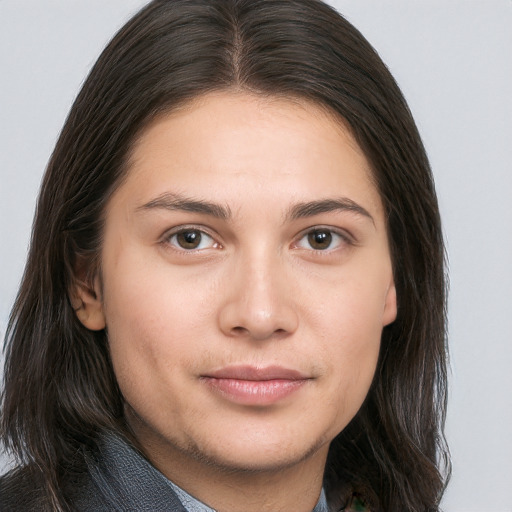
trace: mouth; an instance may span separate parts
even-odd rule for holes
[[[275,366],[261,368],[250,366],[234,366],[221,369],[200,377],[201,379],[214,393],[231,402],[243,405],[258,406],[272,405],[299,391],[312,378],[296,370]]]

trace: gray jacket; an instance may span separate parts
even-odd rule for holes
[[[103,437],[100,451],[93,453],[85,452],[87,470],[66,476],[63,490],[77,512],[187,512],[177,497],[168,480],[124,441],[113,435]],[[41,512],[43,508],[43,493],[28,475],[26,471],[19,470],[0,478],[0,512]]]
[[[174,485],[128,444],[116,435],[109,434],[102,436],[98,451],[84,451],[86,470],[65,475],[62,490],[72,505],[75,512],[187,512],[174,489]],[[0,512],[40,512],[49,508],[44,506],[43,492],[26,470],[20,469],[0,478]],[[183,491],[178,490],[190,512],[196,510],[212,510],[198,502]],[[327,506],[323,492],[321,498],[313,512],[326,512]]]

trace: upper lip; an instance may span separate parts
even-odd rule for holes
[[[278,380],[305,380],[310,378],[297,370],[276,366],[258,367],[246,365],[240,366],[227,366],[204,375],[206,377],[220,379],[229,379],[255,381]]]

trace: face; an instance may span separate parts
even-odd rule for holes
[[[315,457],[325,458],[329,443],[357,413],[369,389],[377,363],[382,328],[396,317],[396,299],[383,210],[366,158],[344,125],[314,105],[237,93],[218,93],[205,96],[149,125],[134,147],[127,177],[108,202],[102,254],[102,285],[89,297],[81,296],[85,305],[81,319],[91,329],[107,328],[114,369],[127,405],[127,417],[141,443],[158,467],[161,452],[171,454],[177,465],[193,460],[223,468],[262,470],[292,466]]]

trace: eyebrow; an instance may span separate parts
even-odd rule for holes
[[[212,202],[185,197],[174,193],[165,193],[137,208],[137,210],[143,210],[162,209],[174,211],[178,210],[208,215],[223,220],[227,220],[232,217],[230,208]]]
[[[345,212],[346,211],[368,218],[375,224],[375,222],[371,214],[363,207],[349,198],[341,197],[343,198],[325,199],[299,203],[291,207],[286,216],[286,219],[293,220],[310,217],[324,213],[339,211]]]
[[[223,220],[228,220],[233,216],[229,207],[203,200],[195,199],[168,192],[163,194],[152,200],[137,208],[137,210],[145,210],[162,209],[174,211],[178,210],[208,215]],[[368,218],[375,224],[374,220],[371,214],[363,207],[349,198],[341,197],[343,198],[331,198],[299,203],[294,205],[290,208],[285,216],[285,220],[293,220],[315,216],[323,213],[327,213],[337,211],[348,211]]]

